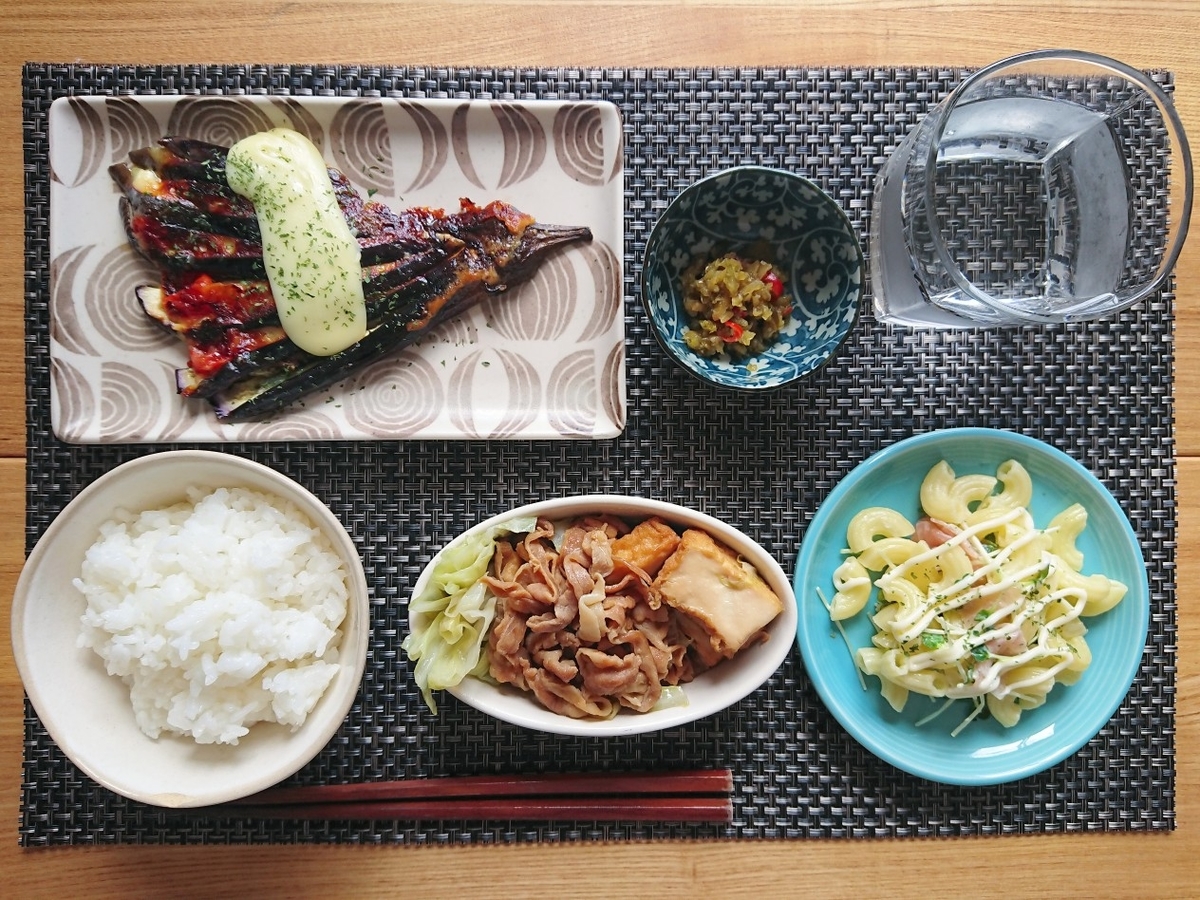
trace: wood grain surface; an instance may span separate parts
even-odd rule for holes
[[[5,896],[307,896],[520,896],[555,892],[577,897],[888,896],[986,895],[990,896],[1185,897],[1200,893],[1200,687],[1197,554],[1200,542],[1200,236],[1194,234],[1177,268],[1176,395],[1180,541],[1176,831],[1168,834],[1018,836],[1001,838],[624,843],[425,848],[340,846],[19,848],[17,834],[22,755],[22,690],[12,657],[9,625],[12,590],[23,560],[24,473],[23,216],[20,67],[24,61],[130,63],[210,62],[579,66],[942,64],[978,66],[1015,52],[1047,46],[1075,47],[1111,55],[1138,67],[1174,70],[1178,108],[1194,144],[1200,141],[1200,2],[1189,0],[1036,3],[1006,0],[699,2],[505,2],[390,2],[273,2],[258,0],[156,3],[9,0],[0,26],[0,323],[0,519],[11,523],[0,535],[0,888]]]

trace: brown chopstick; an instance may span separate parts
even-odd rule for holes
[[[299,820],[478,820],[620,822],[728,822],[732,820],[732,805],[729,797],[686,796],[682,797],[593,797],[574,797],[463,798],[440,800],[410,800],[343,803],[294,804],[260,806],[242,805],[227,807],[228,813],[249,818]]]
[[[352,784],[275,788],[216,807],[207,808],[204,812],[253,818],[304,820],[376,819],[381,820],[482,819],[529,821],[731,822],[732,818],[732,776],[728,769],[667,772],[522,775],[486,775],[424,778]]]
[[[728,794],[732,789],[732,775],[728,769],[656,772],[581,774],[494,774],[442,777],[302,787],[271,788],[240,800],[231,801],[235,805],[263,805],[415,799],[438,799],[462,797],[528,797],[554,795],[567,796]]]

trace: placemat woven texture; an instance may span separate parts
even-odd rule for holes
[[[866,242],[873,177],[905,132],[967,72],[940,68],[634,69],[484,69],[226,65],[142,67],[28,64],[23,71],[26,190],[27,547],[87,482],[120,462],[167,446],[71,446],[54,439],[49,422],[47,112],[52,99],[70,93],[291,93],[308,95],[611,100],[624,119],[628,424],[622,437],[605,441],[291,443],[234,445],[223,448],[277,468],[321,496],[346,525],[361,551],[373,593],[371,643],[360,695],[339,734],[293,783],[342,782],[498,771],[621,770],[731,766],[736,820],[730,826],[368,822],[291,824],[172,814],[117,797],[78,772],[48,737],[27,701],[20,835],[21,844],[342,842],[431,844],[676,837],[760,838],[937,835],[1172,829],[1174,822],[1175,533],[1171,291],[1109,320],[1085,325],[988,330],[914,331],[879,324],[865,302],[859,325],[838,357],[812,380],[766,396],[744,397],[701,386],[668,361],[651,335],[637,297],[641,250],[652,223],[671,198],[696,178],[737,163],[755,163],[797,171],[817,181],[841,203]],[[1022,431],[1072,454],[1103,481],[1130,515],[1148,565],[1152,605],[1150,635],[1135,684],[1109,725],[1078,753],[1044,773],[991,789],[949,787],[906,775],[865,752],[829,715],[813,691],[795,650],[769,683],[730,710],[688,726],[641,738],[586,740],[532,733],[493,720],[445,696],[436,719],[423,706],[400,648],[412,583],[432,554],[461,530],[506,508],[568,492],[641,494],[691,506],[725,520],[760,541],[790,573],[808,521],[835,484],[870,453],[915,433],[967,425]]]

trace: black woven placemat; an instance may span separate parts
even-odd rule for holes
[[[361,693],[338,736],[294,780],[303,783],[525,770],[731,767],[735,774],[735,821],[731,826],[519,825],[507,822],[377,822],[292,824],[174,815],[118,797],[83,777],[52,743],[27,702],[20,830],[21,844],[344,842],[464,843],[658,837],[836,837],[1171,829],[1174,823],[1175,489],[1172,382],[1173,316],[1169,290],[1112,320],[1083,325],[978,331],[913,332],[878,324],[867,307],[850,341],[833,363],[805,384],[749,399],[700,386],[669,362],[656,345],[636,299],[641,248],[657,213],[685,184],[735,163],[758,163],[797,171],[817,181],[839,200],[865,240],[873,177],[903,134],[966,72],[939,68],[704,69],[700,70],[190,66],[135,67],[29,64],[23,70],[26,215],[27,544],[30,548],[58,512],[91,479],[126,459],[166,447],[65,445],[52,436],[49,416],[47,111],[53,98],[71,93],[295,93],[304,95],[604,99],[617,103],[624,118],[628,427],[619,439],[600,441],[237,444],[224,448],[282,470],[322,497],[347,526],[362,553],[373,594],[371,644]],[[570,492],[630,493],[680,502],[720,517],[758,539],[790,572],[807,522],[839,479],[875,450],[915,433],[968,424],[1032,434],[1072,455],[1097,475],[1121,502],[1138,534],[1150,572],[1151,634],[1134,687],[1107,727],[1079,752],[1042,774],[993,788],[953,788],[908,776],[867,753],[840,728],[815,696],[795,650],[769,683],[732,709],[694,724],[641,738],[590,740],[554,737],[506,726],[444,696],[436,719],[424,709],[401,651],[408,593],[422,566],[445,541],[478,520],[522,503]]]

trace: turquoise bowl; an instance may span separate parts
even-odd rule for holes
[[[740,166],[716,173],[690,185],[673,200],[652,229],[646,244],[641,279],[641,299],[658,341],[670,357],[691,374],[704,381],[725,388],[753,391],[776,389],[807,376],[830,360],[845,341],[857,320],[863,289],[863,252],[854,227],[836,201],[808,179],[788,171],[758,166]],[[686,346],[683,334],[689,318],[682,305],[682,275],[693,262],[747,249],[764,242],[772,250],[771,262],[782,270],[794,303],[791,320],[777,340],[762,353],[742,360],[728,356],[702,357]]]
[[[1101,732],[1124,701],[1142,662],[1150,618],[1149,580],[1139,541],[1121,505],[1089,470],[1059,449],[1022,434],[995,429],[957,428],[916,435],[879,451],[846,475],[820,506],[803,536],[793,580],[799,612],[797,641],[807,675],[827,708],[852,737],[876,756],[909,773],[932,781],[960,785],[994,785],[1032,775],[1065,760]],[[1110,611],[1085,619],[1093,662],[1075,685],[1056,685],[1043,706],[1024,712],[1016,725],[1006,729],[991,719],[978,718],[955,737],[950,733],[970,709],[960,700],[933,721],[919,724],[939,703],[913,694],[900,714],[881,697],[877,677],[865,677],[865,690],[848,649],[816,592],[821,588],[832,597],[833,572],[843,560],[847,525],[856,512],[868,506],[885,505],[915,519],[919,511],[919,488],[923,477],[940,460],[946,460],[957,474],[992,473],[1006,459],[1017,459],[1032,475],[1034,490],[1029,510],[1040,527],[1072,503],[1082,503],[1089,513],[1086,527],[1077,540],[1086,573],[1101,572],[1128,585],[1128,594]],[[843,622],[851,646],[869,647],[874,630],[865,611]]]

